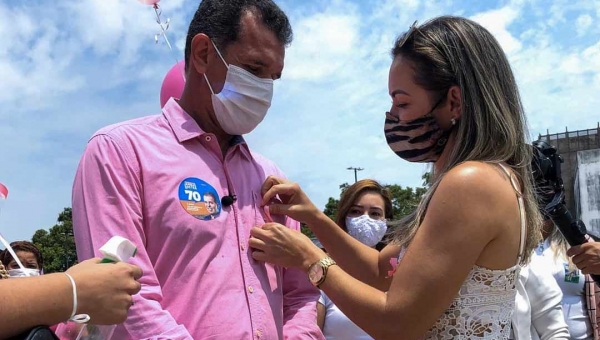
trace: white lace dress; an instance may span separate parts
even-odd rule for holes
[[[459,339],[508,339],[510,334],[512,317],[515,306],[516,292],[516,284],[521,268],[520,264],[525,244],[525,219],[522,195],[509,171],[501,166],[509,177],[517,195],[521,219],[521,229],[520,246],[517,264],[510,268],[502,270],[493,270],[475,265],[469,273],[452,303],[435,324],[422,339],[440,339],[444,340]],[[399,257],[399,262],[404,253],[404,248]]]
[[[519,275],[520,265],[504,270],[492,270],[478,266],[474,267],[461,287],[458,294],[450,306],[426,334],[424,339],[508,339],[511,329],[512,315],[515,307],[516,291],[515,285]]]

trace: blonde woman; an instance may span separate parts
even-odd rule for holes
[[[597,310],[600,299],[600,291],[590,276],[579,270],[567,255],[567,251],[570,247],[562,235],[550,220],[544,222],[544,241],[540,243],[536,250],[537,255],[542,258],[544,262],[536,261],[532,263],[551,269],[553,276],[562,292],[562,308],[565,321],[568,327],[571,339],[589,339],[600,340],[599,332],[600,320]]]
[[[254,259],[305,270],[311,282],[325,292],[347,317],[376,339],[508,339],[516,293],[515,284],[522,264],[526,263],[538,241],[541,220],[534,197],[531,174],[531,151],[526,141],[527,130],[517,86],[507,59],[498,43],[486,29],[471,20],[447,16],[434,19],[420,26],[415,25],[398,39],[392,50],[393,60],[390,68],[388,86],[393,105],[385,120],[385,134],[388,144],[396,154],[407,161],[433,163],[434,182],[415,213],[404,221],[394,236],[394,242],[379,252],[356,241],[314,206],[297,184],[275,177],[268,178],[263,187],[263,205],[278,195],[283,204],[270,205],[271,214],[284,214],[309,225],[329,254],[325,253],[303,235],[272,223],[252,229],[250,243]],[[390,259],[399,256],[396,272],[388,278]]]

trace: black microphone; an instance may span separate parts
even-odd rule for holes
[[[224,196],[221,199],[221,203],[223,207],[228,207],[232,205],[237,199],[237,197],[238,196],[229,194],[230,195]]]
[[[574,218],[568,210],[562,200],[563,194],[561,193],[547,206],[545,210],[555,225],[566,239],[570,246],[577,246],[588,242],[587,235],[587,230],[585,224],[580,220]],[[596,274],[591,274],[592,279],[597,283],[600,284],[600,275]]]

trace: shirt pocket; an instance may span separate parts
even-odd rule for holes
[[[253,192],[253,200],[254,220],[257,226],[261,226],[267,223],[277,223],[281,224],[285,226],[286,224],[286,215],[277,215],[269,213],[269,205],[261,207],[262,197],[259,192]]]
[[[282,276],[282,268],[271,264],[251,259],[254,269],[264,290],[273,293],[275,293],[281,290]],[[279,223],[285,225],[285,216],[273,216],[264,210],[269,208],[260,206],[262,199],[261,195],[257,192],[253,192],[253,207],[252,211],[253,215],[254,223],[256,227],[261,227],[265,224],[271,222]],[[251,257],[251,253],[249,253],[250,259]]]

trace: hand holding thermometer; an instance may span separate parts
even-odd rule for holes
[[[79,340],[84,337],[89,340],[108,340],[112,338],[116,325],[96,325],[88,324],[89,319],[89,315],[76,315],[71,319],[72,323],[60,325],[56,332],[59,339],[70,339]],[[127,239],[119,236],[114,236],[99,249],[103,257],[101,263],[107,264],[127,261],[136,254],[137,249],[133,243]]]
[[[127,239],[120,236],[114,236],[99,249],[103,256],[102,263],[107,263],[126,262],[137,253],[137,249],[133,243]]]

